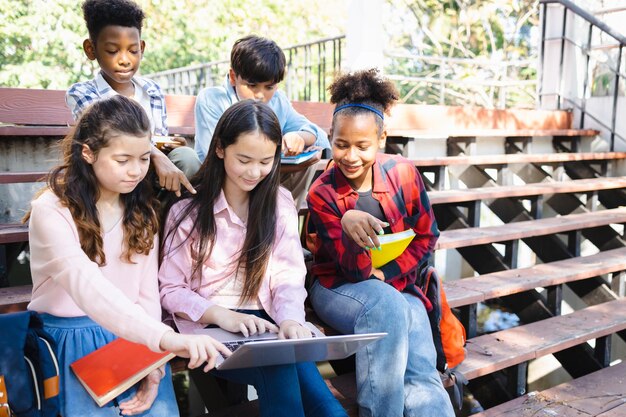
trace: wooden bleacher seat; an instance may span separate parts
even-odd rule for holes
[[[472,338],[467,341],[466,349],[468,353],[466,359],[456,368],[470,380],[526,361],[557,352],[593,339],[599,338],[626,329],[626,299],[620,299],[589,307],[564,315]]]
[[[481,245],[560,233],[615,224],[621,224],[626,223],[626,207],[586,213],[574,214],[556,217],[510,223],[499,226],[493,226],[448,230],[442,231],[439,239],[436,244],[435,250],[451,249],[472,246]]]
[[[532,164],[550,164],[581,161],[594,161],[617,160],[626,159],[626,152],[587,152],[575,153],[557,152],[559,153],[541,154],[531,154],[525,153],[507,154],[485,155],[465,155],[441,157],[417,158],[412,158],[411,160],[417,168],[462,165],[487,166],[498,165],[521,164],[525,163]]]
[[[568,417],[621,417],[626,416],[626,385],[625,381],[626,369],[626,362],[622,362],[576,379],[539,392],[532,392],[478,414],[474,417],[545,417],[549,416]]]
[[[0,88],[0,136],[45,136],[64,137],[70,130],[70,126],[75,123],[69,109],[65,103],[65,90],[54,90],[11,88]],[[193,135],[195,130],[193,109],[195,104],[195,96],[173,95],[166,95],[166,106],[168,113],[168,125],[171,134]]]
[[[490,199],[520,197],[528,197],[540,195],[563,193],[583,193],[613,189],[626,188],[626,177],[607,177],[602,178],[596,178],[565,181],[556,181],[509,186],[501,186],[459,189],[453,189],[432,191],[428,193],[430,201],[432,205],[458,203]]]
[[[445,281],[445,289],[450,308],[456,308],[508,295],[532,290],[539,287],[547,287],[585,279],[597,276],[626,270],[626,248],[618,248],[583,257],[577,257],[553,262],[537,264],[526,268],[510,269],[452,281]]]
[[[573,117],[569,111],[517,110],[492,110],[466,106],[449,106],[398,104],[393,108],[391,117],[386,121],[388,134],[392,137],[418,138],[423,136],[430,137],[467,137],[484,136],[501,137],[556,136],[593,136],[599,133],[594,130],[579,130],[571,128]],[[74,122],[64,100],[65,90],[22,89],[18,88],[0,88],[0,122],[12,125],[0,126],[0,136],[63,136],[69,131],[68,127]],[[168,113],[168,124],[171,134],[194,135],[194,114],[195,96],[166,95],[166,105]],[[300,102],[294,101],[293,107],[328,132],[330,130],[334,105],[326,103]],[[441,129],[441,125],[449,128]]]

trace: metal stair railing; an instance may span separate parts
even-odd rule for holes
[[[557,108],[561,109],[566,105],[577,109],[580,113],[580,129],[586,128],[586,118],[591,119],[605,130],[609,132],[610,150],[614,151],[616,138],[626,143],[626,138],[617,132],[616,125],[620,82],[624,82],[626,76],[623,72],[622,61],[624,57],[623,50],[626,45],[626,37],[579,6],[569,0],[540,0],[542,19],[540,60],[541,66],[545,65],[545,55],[546,41],[560,41],[560,49],[558,75],[558,89],[556,93],[544,93],[544,80],[541,76],[538,94],[540,106],[542,105],[545,97],[556,95]],[[602,54],[603,59],[610,60],[610,53],[617,48],[617,55],[614,65],[605,65],[613,82],[604,83],[612,88],[612,110],[609,124],[601,120],[600,116],[592,114],[587,108],[587,102],[590,95],[590,74],[592,62],[592,57]],[[585,58],[585,69],[582,93],[575,97],[568,97],[564,92],[564,69],[566,50],[566,45],[570,45],[577,49]],[[561,32],[560,36],[546,37],[548,8],[549,4],[558,4],[562,6],[563,12]],[[568,36],[568,18],[570,14],[583,19],[587,25],[586,42],[582,44]],[[612,39],[613,44],[593,47],[594,31],[600,31],[597,35],[600,39],[608,37]]]

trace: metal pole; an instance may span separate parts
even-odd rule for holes
[[[620,76],[622,56],[622,53],[624,45],[620,43],[619,52],[618,50],[617,66],[615,75],[615,79],[613,95],[612,117],[611,128],[610,147],[610,151],[613,152],[615,147],[615,142],[616,118],[618,98]]]
[[[585,75],[583,89],[583,95],[581,103],[581,113],[579,129],[583,129],[584,125],[584,121],[586,113],[586,104],[588,92],[589,67],[591,55],[591,47],[593,28],[593,26],[590,22],[589,27],[587,46],[586,52],[583,50],[586,54],[586,58]]]
[[[566,31],[567,13],[568,9],[565,7],[563,7],[563,22],[562,27],[561,46],[560,53],[559,76],[559,90],[557,94],[557,109],[561,109],[562,96],[564,79],[563,71],[564,61],[564,55],[565,41]]]

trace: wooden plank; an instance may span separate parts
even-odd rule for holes
[[[621,405],[614,408],[608,411],[602,413],[597,416],[598,417],[622,417],[626,416],[626,404],[621,404]]]
[[[501,271],[474,277],[445,282],[445,289],[448,302],[453,308],[534,289],[538,287],[543,287],[581,280],[609,273],[626,270],[626,248],[619,248],[600,252],[593,255],[540,264],[525,268]]]
[[[386,120],[387,130],[412,130],[416,129],[441,130],[442,126],[457,129],[500,129],[507,130],[530,129],[545,130],[570,129],[573,121],[573,113],[566,111],[535,110],[525,109],[488,109],[476,106],[454,106],[405,104],[401,103],[392,107],[390,116]]]
[[[35,182],[45,182],[48,172],[46,171],[36,171],[38,172],[31,171],[27,172],[26,171],[22,172],[0,172],[0,184],[28,183]]]
[[[0,126],[0,136],[35,137],[39,137],[43,136],[50,137],[56,137],[61,138],[66,136],[71,130],[71,128],[67,126]]]
[[[582,179],[566,181],[556,181],[541,183],[533,183],[521,185],[484,187],[477,188],[442,190],[436,190],[428,192],[429,199],[431,204],[441,204],[467,202],[488,199],[531,196],[564,193],[577,193],[611,189],[626,188],[626,176],[623,177],[609,177]]]
[[[28,241],[28,226],[24,225],[14,224],[0,224],[0,244],[23,242]]]
[[[626,299],[620,299],[585,308],[567,315],[559,316],[540,321],[469,339],[466,346],[467,352],[467,358],[456,368],[469,379],[475,378],[545,355],[571,347],[592,339],[614,333],[626,329]]]
[[[510,223],[498,226],[476,227],[442,231],[434,250],[451,249],[477,245],[494,243],[558,233],[613,224],[619,224],[626,223],[626,207],[585,213],[573,214],[556,217]]]
[[[325,132],[329,133],[331,128],[333,113],[335,105],[330,103],[297,101],[293,101],[292,104],[295,110],[299,113],[305,116],[308,120],[322,128]]]
[[[26,88],[0,88],[0,122],[6,123],[26,125],[63,126],[67,126],[74,123],[73,118],[69,109],[65,103],[65,90],[28,89]]]
[[[563,417],[580,416],[593,416],[604,417],[625,416],[626,408],[626,361],[622,363],[600,370],[587,375],[540,392],[533,392],[475,415],[477,417],[501,417],[518,416],[522,417],[539,416]]]
[[[24,88],[0,88],[0,124],[7,124],[0,127],[0,136],[54,136],[63,137],[69,133],[74,122],[72,115],[65,102],[65,90],[28,89]],[[195,96],[175,95],[165,95],[168,118],[168,126],[171,134],[193,135],[195,131],[194,116]]]
[[[474,129],[460,129],[454,126],[448,129],[420,129],[398,129],[388,128],[387,131],[389,137],[403,137],[418,140],[422,139],[445,138],[463,138],[486,137],[492,138],[499,137],[553,137],[557,136],[564,137],[570,137],[597,136],[600,132],[596,130],[588,129],[486,129],[482,128]]]
[[[23,286],[0,288],[0,313],[3,313],[15,311],[21,311],[25,310],[27,305],[30,301],[32,293],[32,285],[25,285]]]
[[[186,128],[186,133],[194,134],[195,130],[195,121],[194,110],[196,97],[191,95],[166,95],[165,97],[167,116],[167,121],[171,134],[180,133],[181,128]]]
[[[550,164],[557,163],[581,161],[596,161],[609,160],[626,159],[626,152],[599,152],[597,153],[562,153],[540,154],[512,154],[465,156],[435,157],[411,159],[416,167],[432,167],[456,165],[475,165],[479,166],[498,165],[503,165],[521,163]]]

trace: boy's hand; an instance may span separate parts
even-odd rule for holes
[[[167,150],[171,150],[175,149],[179,147],[186,146],[187,142],[185,138],[180,136],[175,136],[170,138],[174,141],[163,144],[163,148]]]
[[[195,190],[186,177],[184,173],[173,164],[167,157],[167,156],[153,147],[153,151],[151,154],[151,160],[154,166],[157,175],[159,179],[159,186],[175,193],[177,197],[181,197],[181,184],[193,194],[196,194]]]
[[[251,335],[260,334],[267,332],[278,332],[279,330],[276,325],[264,319],[258,317],[254,315],[235,312],[226,308],[214,305],[207,309],[200,320],[202,323],[213,324],[217,325],[221,328],[230,332],[237,333],[241,332],[243,336],[247,337]]]
[[[389,226],[389,224],[380,220],[366,212],[358,210],[348,210],[343,216],[341,220],[342,229],[356,244],[362,248],[367,249],[379,248],[380,244],[377,235],[384,233],[382,228]]]
[[[312,336],[311,331],[297,322],[293,320],[284,320],[280,326],[280,330],[278,335],[280,339],[296,339],[311,338]]]
[[[297,132],[289,132],[284,135],[282,139],[282,143],[283,153],[286,156],[292,156],[297,155],[303,152],[305,146],[305,142],[304,138],[300,136]]]

